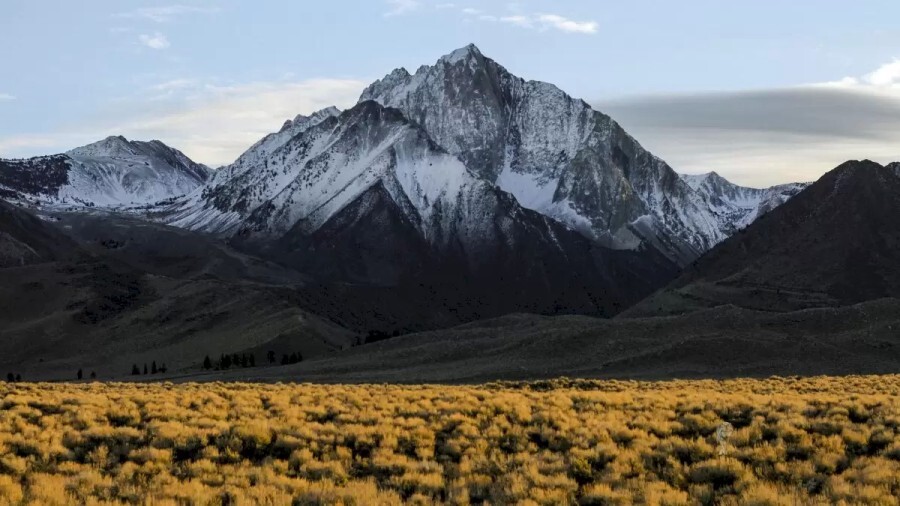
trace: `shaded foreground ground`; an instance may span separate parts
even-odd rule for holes
[[[221,504],[472,504],[812,504],[831,503],[896,504],[900,491],[900,375],[649,382],[568,380],[462,386],[223,384],[3,384],[0,389],[0,501],[48,504],[86,503]],[[721,446],[716,432],[727,421],[734,430]]]
[[[851,306],[776,313],[724,306],[671,317],[601,319],[582,316],[551,317],[521,314],[474,322],[448,329],[410,334],[314,358],[295,365],[203,373],[198,367],[169,374],[171,381],[271,381],[430,383],[480,383],[497,380],[535,380],[562,376],[586,378],[645,379],[756,377],[802,375],[892,374],[900,369],[900,299],[884,299]]]

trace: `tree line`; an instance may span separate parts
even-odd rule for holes
[[[167,372],[167,368],[164,362],[159,368],[155,360],[153,360],[149,369],[147,363],[143,363],[143,375],[163,373]],[[133,364],[131,374],[134,375],[141,375],[141,369],[137,363]]]
[[[203,363],[203,369],[208,370],[226,370],[233,367],[238,368],[256,367],[255,355],[246,353],[240,354],[234,353],[232,354],[222,354],[217,361],[213,362],[209,355],[205,356]]]
[[[233,368],[239,368],[256,367],[256,362],[255,355],[251,353],[244,353],[240,354],[235,353],[231,354],[221,354],[217,360],[213,360],[209,355],[205,356],[202,363],[203,370],[227,370]],[[303,355],[299,352],[288,353],[283,354],[280,361],[281,365],[295,364],[303,361]],[[268,350],[266,357],[268,364],[273,365],[278,363],[276,351]]]

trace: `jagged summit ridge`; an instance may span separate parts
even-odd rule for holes
[[[709,208],[709,199],[692,188],[663,161],[646,151],[612,119],[551,84],[520,79],[470,45],[442,57],[433,65],[422,67],[413,75],[400,68],[366,88],[359,98],[400,109],[407,117],[421,125],[436,142],[461,159],[473,173],[513,194],[523,205],[562,222],[606,246],[629,249],[651,244],[679,263],[687,263],[729,235],[735,226],[723,222],[717,210]]]

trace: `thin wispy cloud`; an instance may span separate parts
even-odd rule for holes
[[[671,164],[677,171],[691,173],[715,171],[736,182],[752,186],[765,186],[792,181],[814,180],[824,172],[849,159],[871,159],[884,163],[900,160],[900,94],[893,90],[866,85],[840,86],[809,85],[748,91],[666,94],[594,102],[595,106],[618,121],[647,148]]]
[[[595,21],[589,20],[580,21],[571,19],[558,14],[544,13],[525,14],[518,12],[510,15],[500,16],[472,7],[465,7],[459,11],[470,20],[504,23],[522,28],[543,31],[555,30],[567,33],[582,34],[593,34],[597,32],[599,24]]]
[[[198,81],[197,79],[189,78],[178,78],[158,83],[150,86],[150,90],[167,92],[187,89],[197,85]]]
[[[159,23],[163,23],[171,21],[175,18],[189,14],[204,13],[212,13],[220,11],[217,7],[205,6],[173,5],[164,6],[140,8],[131,11],[115,14],[115,17],[130,19],[144,19]]]
[[[392,17],[406,14],[416,10],[421,6],[421,2],[418,0],[387,0],[389,10],[383,14],[386,17]]]
[[[871,159],[883,163],[900,161],[900,59],[895,58],[862,75],[845,77],[839,80],[788,87],[729,92],[661,94],[595,102],[596,106],[617,120],[656,154],[682,172],[697,173],[713,170],[743,184],[761,186],[792,181],[811,180],[848,159]]]
[[[593,34],[597,32],[598,24],[593,21],[577,21],[555,14],[539,14],[537,17],[537,23],[544,29],[556,29],[564,32],[575,33]]]
[[[16,98],[15,96],[7,93],[0,93],[0,102],[3,102],[15,100]]]
[[[149,48],[157,50],[165,49],[170,47],[170,43],[165,35],[159,32],[155,32],[154,34],[142,34],[138,37],[141,44]]]

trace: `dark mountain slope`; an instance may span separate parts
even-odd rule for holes
[[[90,215],[67,213],[58,215],[58,223],[41,220],[24,211],[0,202],[0,370],[21,373],[27,379],[71,379],[78,368],[95,371],[103,378],[128,373],[133,363],[166,363],[170,369],[197,368],[206,354],[215,357],[222,353],[254,352],[259,362],[270,349],[278,354],[300,352],[309,357],[331,353],[354,342],[358,335],[303,308],[295,290],[284,285],[303,286],[303,276],[233,250],[210,237],[110,214]]]
[[[58,230],[53,225],[42,220],[29,212],[14,206],[0,199],[0,268],[5,267],[20,266],[74,257],[78,254],[78,248],[74,242]]]
[[[815,307],[844,305],[884,297],[900,296],[900,193],[900,165],[892,164],[885,167],[870,161],[849,161],[831,171],[793,198],[715,248],[691,266],[672,284],[629,311],[628,315],[665,314],[724,304],[778,311]]]

